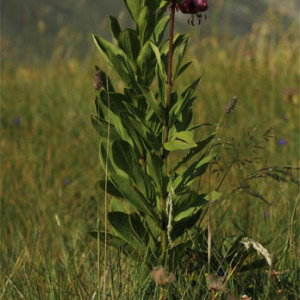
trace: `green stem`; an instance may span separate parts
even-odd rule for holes
[[[175,12],[176,4],[175,0],[172,0],[171,9],[170,21],[169,40],[169,47],[168,60],[167,81],[167,92],[165,106],[165,115],[164,136],[164,142],[165,144],[168,140],[169,126],[169,114],[171,97],[172,85],[172,69],[173,47],[174,25],[175,16]],[[168,151],[164,150],[163,158],[166,159],[166,158]]]
[[[168,59],[167,82],[167,92],[165,104],[165,121],[163,135],[163,143],[168,142],[169,128],[169,114],[171,98],[172,86],[172,69],[173,47],[174,26],[175,16],[176,1],[172,0],[171,7],[170,23],[169,36],[169,48]],[[161,249],[162,251],[160,259],[160,264],[164,264],[166,256],[167,248],[167,231],[166,226],[165,217],[166,202],[164,196],[162,196],[161,199],[162,224],[161,241]],[[166,173],[168,173],[167,162],[168,151],[163,148],[163,156],[165,167]]]

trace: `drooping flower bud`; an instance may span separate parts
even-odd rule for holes
[[[208,9],[208,5],[207,0],[186,0],[180,4],[179,7],[182,13],[187,14],[196,14],[199,12],[203,12],[207,10]]]
[[[197,13],[198,12],[203,12],[207,10],[208,8],[208,4],[206,0],[194,0]]]

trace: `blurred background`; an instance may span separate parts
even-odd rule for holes
[[[95,33],[109,37],[109,15],[119,16],[125,25],[130,25],[130,21],[125,11],[123,2],[116,0],[111,1],[99,0],[66,0],[62,1],[56,0],[43,1],[35,0],[1,0],[2,47],[7,45],[8,49],[20,55],[25,55],[34,52],[37,56],[49,58],[56,50],[58,42],[67,54],[74,53],[84,55],[91,52],[91,34]],[[222,0],[218,1],[209,1],[208,20],[201,27],[201,33],[205,36],[218,33],[231,37],[241,36],[250,32],[254,24],[263,20],[268,12],[272,12],[274,18],[280,19],[280,23],[285,28],[298,17],[297,1],[291,0],[282,1],[276,0],[256,0],[252,1],[244,0]],[[184,31],[192,29],[186,26],[188,16],[178,15],[177,28]],[[32,54],[25,61],[32,60]]]
[[[105,70],[108,70],[92,41],[92,33],[111,39],[108,15],[116,15],[123,27],[132,25],[121,0],[47,0],[1,0],[1,144],[0,237],[0,284],[6,287],[5,295],[10,299],[16,299],[20,296],[15,286],[24,294],[45,299],[49,293],[65,290],[60,299],[82,299],[83,287],[90,295],[97,285],[95,243],[87,234],[88,230],[96,226],[96,203],[103,200],[95,184],[96,179],[105,177],[98,168],[98,137],[90,122],[95,94],[92,82],[95,63]],[[202,76],[197,93],[198,98],[195,108],[197,122],[219,123],[222,118],[227,101],[236,93],[239,97],[239,102],[222,134],[222,140],[234,138],[242,144],[249,131],[258,135],[272,127],[273,138],[263,145],[260,162],[252,168],[278,165],[299,166],[299,1],[293,0],[278,1],[274,0],[208,0],[209,8],[206,21],[202,21],[201,26],[187,26],[188,15],[177,14],[176,32],[189,32],[191,36],[187,58],[193,61],[192,65],[176,83],[176,89],[181,90],[197,76]],[[292,234],[291,220],[297,204],[298,188],[292,184],[268,180],[257,183],[256,187],[268,202],[237,194],[221,205],[213,208],[214,226],[222,219],[222,225],[214,235],[220,237],[242,231],[258,241],[269,241],[268,248],[274,257],[283,249],[288,233]],[[222,192],[227,193],[231,188],[240,183],[241,173],[249,170],[234,169],[225,184]],[[288,249],[291,260],[288,268],[293,269],[294,259],[297,255],[296,246]],[[110,72],[116,86],[122,87],[114,73]],[[14,285],[6,283],[8,275]],[[199,131],[199,136],[206,133]]]

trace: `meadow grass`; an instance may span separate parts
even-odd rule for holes
[[[97,283],[97,244],[86,232],[96,227],[97,213],[97,203],[103,203],[103,195],[95,186],[96,179],[103,178],[105,174],[99,174],[98,149],[98,137],[90,122],[90,115],[93,111],[93,100],[92,77],[94,64],[105,67],[93,49],[88,57],[79,59],[74,55],[64,56],[54,53],[51,61],[39,61],[35,64],[27,64],[6,51],[2,66],[1,85],[1,184],[0,299],[96,299]],[[263,22],[254,26],[250,34],[238,39],[197,38],[192,34],[188,57],[195,62],[176,84],[176,89],[181,89],[198,74],[202,77],[197,93],[199,97],[195,106],[198,120],[194,123],[217,123],[221,120],[227,101],[236,93],[239,97],[238,105],[223,128],[220,137],[224,142],[232,137],[243,144],[247,137],[247,130],[254,131],[258,134],[271,127],[274,136],[261,152],[261,159],[255,168],[278,165],[295,166],[299,165],[299,69],[299,61],[296,25],[292,25],[286,30],[274,30],[271,22]],[[298,189],[296,185],[268,180],[255,182],[255,187],[271,204],[238,192],[212,207],[212,234],[214,243],[220,246],[224,237],[233,237],[242,232],[265,245],[276,262],[275,268],[285,271],[278,286],[274,287],[270,299],[276,299],[275,290],[282,289],[281,299],[297,299],[299,292],[297,267],[299,259],[297,232],[299,225],[297,217]],[[130,260],[109,251],[109,297],[116,299],[159,299],[160,289],[154,286],[149,274],[142,283],[139,279],[144,271],[143,266],[133,266]],[[205,281],[205,270],[198,270],[197,276],[188,277],[183,269],[176,282],[169,287],[169,294],[176,287],[183,299],[208,299],[209,293]],[[260,287],[269,281],[265,269],[240,279],[240,286],[230,280],[229,287],[232,294],[240,295],[251,287],[253,299],[266,299],[266,291]],[[225,194],[240,183],[242,176],[254,169],[233,168],[220,190]],[[224,158],[230,160],[230,153],[224,151]],[[152,293],[147,294],[149,286],[153,286]],[[217,185],[219,179],[213,179],[213,185]],[[204,129],[199,135],[206,134]],[[246,150],[245,156],[251,156]]]

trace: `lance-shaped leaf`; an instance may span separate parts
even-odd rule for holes
[[[123,140],[117,140],[113,143],[112,148],[112,152],[114,161],[116,165],[126,173],[130,175],[132,175],[132,169],[134,166],[139,164],[138,159],[138,158],[135,153],[133,148],[130,144]]]
[[[134,64],[136,64],[135,63],[140,51],[140,44],[137,33],[135,30],[131,29],[124,29],[126,30],[120,32],[118,36],[119,47],[126,53],[127,57],[129,57]]]
[[[107,233],[107,242],[108,242],[110,246],[114,247],[114,248],[128,256],[132,255],[136,250],[132,247],[125,241],[119,237],[113,234],[109,233]],[[101,242],[105,243],[105,233],[106,232],[102,231],[99,232],[95,230],[93,231],[89,231],[89,233],[93,238],[97,238],[99,237]]]
[[[117,71],[119,75],[127,86],[131,87],[136,88],[136,85],[134,72],[131,67],[129,62],[124,52],[119,49],[112,44],[101,38],[94,35],[93,36],[94,40],[103,57],[110,67]]]
[[[141,50],[137,59],[138,70],[139,70],[142,81],[140,84],[147,87],[150,86],[154,78],[155,74],[155,68],[156,64],[155,55],[150,44],[150,42],[146,42],[148,43],[145,43]]]
[[[122,198],[123,197],[122,195],[119,191],[112,183],[110,180],[107,180],[107,192],[111,195],[118,198]],[[105,180],[103,179],[99,180],[95,183],[104,191],[105,191]]]
[[[126,176],[126,173],[115,164],[113,159],[112,158],[112,143],[109,143],[109,145],[107,145],[107,140],[102,139],[100,142],[99,151],[99,156],[101,165],[103,169],[105,169],[107,163],[108,169],[108,173],[111,174],[117,174],[121,176]]]
[[[162,123],[164,124],[165,118],[163,109],[161,108],[156,99],[153,93],[149,88],[141,87],[140,87],[142,91],[144,96],[146,99],[148,103],[155,113]]]
[[[122,116],[121,112],[127,111],[125,107],[121,102],[117,103],[118,99],[119,100],[127,98],[123,95],[121,96],[124,96],[119,99],[119,95],[114,93],[110,94],[111,98],[110,99],[110,106],[109,108],[108,102],[108,98],[107,94],[103,89],[100,94],[100,99],[99,106],[101,110],[102,115],[105,116],[107,123],[109,119],[110,124],[114,126],[115,129],[118,133],[122,139],[128,141],[133,146],[133,142],[129,135],[127,130],[124,126],[122,122]],[[116,99],[114,99],[115,97],[116,95]]]
[[[139,253],[143,253],[146,249],[145,244],[142,242],[133,229],[130,220],[130,215],[127,214],[123,212],[109,212],[108,215],[108,219],[111,225],[118,236],[129,244],[132,248],[137,250]]]
[[[175,81],[177,77],[179,77],[192,63],[193,62],[189,62],[183,65],[184,66],[179,67],[178,72],[176,69],[176,73],[174,75],[173,81]]]
[[[192,191],[187,191],[189,192],[179,194],[175,194],[174,199],[174,208],[173,213],[175,218],[177,216],[181,213],[189,209],[194,208],[202,208],[202,207],[207,205],[208,203],[207,199],[205,197],[208,195],[204,194],[197,194],[196,192]]]
[[[138,19],[140,15],[141,11],[143,8],[145,4],[145,0],[123,0],[134,21],[137,23]]]
[[[180,132],[177,132],[173,134],[170,140],[164,144],[164,148],[169,151],[182,150],[184,150],[192,148],[197,147],[197,145],[194,140],[193,137],[193,133],[190,131],[184,131]]]
[[[176,34],[173,39],[173,54],[175,53],[178,48],[182,45],[187,42],[188,38],[188,34]],[[169,39],[167,39],[160,48],[160,52],[165,55],[167,55],[169,50]]]
[[[205,173],[210,162],[213,156],[214,155],[206,155],[208,156],[203,155],[200,159],[189,166],[188,168],[177,174],[176,173],[176,178],[175,178],[173,183],[175,191],[176,194],[180,194],[186,192],[190,189],[191,184],[193,183],[195,179]]]
[[[178,163],[177,164],[173,170],[174,171],[175,171],[180,167],[184,165],[191,159],[196,155],[200,153],[201,151],[205,149],[205,148],[215,136],[217,134],[215,133],[201,141],[196,143],[198,145],[190,150],[186,156],[182,158],[182,160]]]
[[[193,226],[194,226],[199,219],[199,218],[201,214],[201,209],[191,209],[193,210],[189,210],[189,214],[187,214],[187,216],[177,221],[175,220],[172,225],[172,233],[171,231],[172,240],[176,240],[178,237],[182,236],[184,232],[188,230]]]
[[[182,67],[184,67],[183,69],[181,68],[182,62],[186,52],[188,41],[189,37],[186,35],[183,37],[182,46],[179,51],[178,58],[174,74],[174,80],[186,69],[191,62],[186,64]]]
[[[142,45],[143,45],[149,40],[153,33],[155,27],[156,21],[156,15],[154,11],[149,9],[149,7],[145,6],[144,6],[140,13],[137,24],[138,26],[139,37],[141,44]]]
[[[149,241],[149,235],[144,226],[138,214],[137,213],[133,213],[129,215],[129,219],[132,230],[134,231],[139,240],[147,245]]]
[[[161,43],[164,33],[165,30],[169,22],[170,18],[168,15],[159,20],[159,21],[156,25],[154,31],[154,41],[156,45],[159,45]]]
[[[122,176],[121,176],[114,174],[110,174],[110,180],[119,191],[122,195],[124,199],[131,203],[132,206],[136,209],[144,213],[150,217],[157,223],[159,224],[160,220],[157,213],[155,209],[132,182],[129,178]]]
[[[99,116],[92,115],[91,118],[92,123],[94,127],[99,134],[102,139],[107,139],[108,135],[108,127],[110,126],[110,132],[109,136],[110,142],[112,142],[118,139],[120,139],[120,136],[113,125],[110,125],[109,126],[108,122],[98,117]]]
[[[121,28],[118,21],[115,17],[111,16],[108,17],[110,17],[111,25],[111,31],[114,37],[118,40],[118,37],[121,31]]]
[[[153,43],[151,41],[150,44],[156,57],[157,63],[157,65],[159,69],[161,76],[163,76],[165,83],[167,80],[167,76],[165,67],[162,61],[161,54],[158,47]]]
[[[198,161],[194,162],[186,171],[184,171],[182,176],[183,178],[183,185],[188,186],[190,186],[195,179],[205,173],[206,170],[209,164],[213,157],[213,155],[208,155],[206,156],[205,156]]]
[[[185,89],[181,95],[181,96],[177,102],[171,107],[170,112],[170,126],[173,126],[178,119],[180,119],[180,115],[184,115],[187,111],[191,110],[193,102],[195,99],[192,95],[194,92],[200,80],[200,78],[198,78]]]
[[[149,151],[148,150],[146,154],[147,172],[151,178],[152,178],[156,185],[160,192],[162,189],[162,170],[163,162],[162,158],[153,153],[152,153]]]

